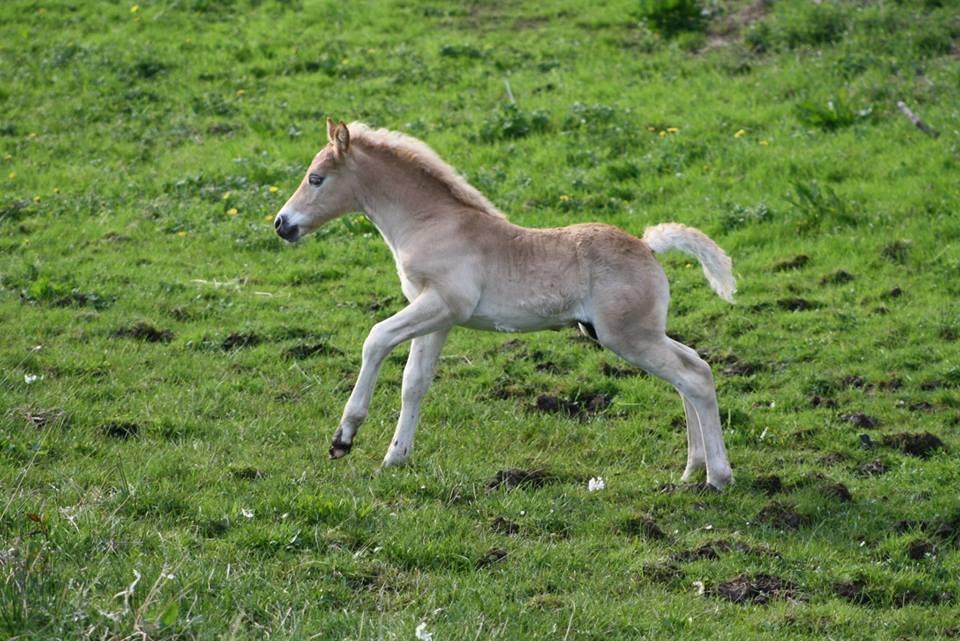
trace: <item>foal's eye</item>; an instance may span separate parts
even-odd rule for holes
[[[316,174],[310,174],[308,178],[309,184],[319,187],[324,181],[326,177]]]

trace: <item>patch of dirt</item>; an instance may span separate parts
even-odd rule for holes
[[[707,51],[728,46],[739,41],[743,30],[766,15],[770,0],[756,0],[731,13],[723,15],[717,19],[710,22],[707,41],[702,51]]]
[[[886,381],[879,383],[878,388],[882,391],[888,392],[892,391],[896,391],[902,388],[903,384],[902,379],[894,377]]]
[[[600,369],[602,375],[613,378],[624,378],[643,375],[644,373],[640,369],[629,367],[618,367],[605,362]]]
[[[548,373],[551,374],[560,374],[564,372],[561,369],[557,364],[552,361],[546,361],[538,363],[534,366],[535,371]]]
[[[558,413],[583,420],[587,418],[601,413],[609,407],[613,397],[608,394],[601,392],[597,393],[588,393],[570,398],[566,398],[545,394],[539,395],[533,407],[535,411],[546,413]]]
[[[794,530],[798,529],[805,524],[806,518],[789,505],[776,501],[769,504],[758,513],[756,520],[781,530]]]
[[[776,262],[771,266],[771,271],[778,272],[801,269],[806,266],[810,261],[810,256],[800,254],[787,259],[783,259]]]
[[[850,456],[843,452],[835,452],[825,456],[820,459],[821,464],[825,466],[832,466],[850,459]]]
[[[28,424],[37,429],[43,429],[52,425],[56,425],[61,427],[67,423],[67,416],[65,412],[62,408],[57,407],[41,409],[23,406],[14,409],[12,413],[17,415],[24,419]]]
[[[777,306],[786,311],[800,311],[815,310],[821,307],[820,303],[797,297],[790,298],[785,298],[777,300]]]
[[[870,597],[866,589],[866,583],[863,577],[851,580],[838,582],[834,584],[833,589],[836,595],[852,603],[858,605],[863,605],[870,602]]]
[[[728,376],[750,376],[756,373],[762,369],[759,365],[752,363],[742,361],[734,354],[714,354],[706,353],[702,355],[709,363],[718,367],[720,372]]]
[[[491,523],[491,530],[497,533],[512,536],[517,534],[521,531],[519,525],[512,521],[504,517],[496,517]]]
[[[140,434],[141,426],[132,422],[111,422],[101,425],[97,430],[106,437],[124,440],[136,437]]]
[[[262,340],[260,336],[251,332],[235,332],[230,334],[222,341],[220,346],[223,351],[230,351],[245,347],[250,347],[258,345]]]
[[[772,496],[781,492],[784,490],[784,486],[780,477],[776,475],[767,475],[758,477],[753,480],[753,488],[763,492],[768,496]]]
[[[828,408],[832,409],[837,407],[837,403],[834,399],[816,394],[811,396],[809,400],[812,407],[816,408],[819,407]]]
[[[922,382],[919,388],[923,391],[932,391],[940,389],[947,386],[944,381],[936,379],[933,379]]]
[[[502,487],[510,489],[520,487],[526,487],[539,488],[549,483],[559,480],[556,476],[543,470],[527,470],[515,468],[498,471],[495,476],[486,484],[489,489],[494,489]]]
[[[902,264],[906,262],[910,252],[910,242],[902,240],[895,240],[883,247],[880,253],[883,258],[895,263]]]
[[[640,515],[626,519],[622,526],[622,531],[631,536],[654,540],[664,540],[668,537],[660,528],[651,515]]]
[[[896,406],[900,409],[904,409],[911,412],[927,412],[934,411],[935,407],[932,403],[925,401],[920,401],[908,402],[904,400],[898,400]]]
[[[884,298],[898,298],[903,295],[903,291],[898,285],[884,294]]]
[[[870,450],[875,449],[876,445],[868,434],[864,433],[859,435],[859,439],[862,447],[865,449]]]
[[[878,476],[886,473],[887,469],[883,462],[879,459],[874,460],[860,465],[857,470],[860,475],[867,476]]]
[[[844,420],[861,429],[871,429],[875,428],[879,425],[879,421],[876,418],[860,412],[844,415]]]
[[[780,558],[779,553],[763,548],[755,548],[742,542],[731,540],[717,540],[700,545],[696,548],[676,553],[669,557],[670,561],[685,563],[703,560],[714,560],[719,559],[721,555],[735,552]]]
[[[702,493],[715,492],[719,491],[715,487],[705,482],[697,482],[695,483],[684,483],[680,484],[668,483],[662,484],[657,487],[657,493],[662,494],[673,494],[679,492]]]
[[[506,549],[498,547],[493,547],[484,553],[476,562],[475,567],[478,570],[485,568],[498,562],[507,557],[509,553]]]
[[[936,550],[934,544],[927,540],[919,539],[911,542],[907,545],[906,552],[907,556],[913,560],[921,560],[933,556]]]
[[[124,338],[128,338],[150,342],[157,342],[168,343],[173,340],[174,336],[173,332],[169,330],[162,330],[145,321],[140,320],[126,327],[118,329],[113,333],[113,337]]]
[[[326,356],[342,356],[343,352],[339,349],[330,345],[326,342],[312,343],[303,342],[293,346],[284,351],[284,356],[289,359],[298,360],[303,360],[317,355]]]
[[[642,578],[655,583],[662,584],[671,584],[678,581],[684,577],[684,572],[678,564],[671,562],[659,562],[645,564],[642,569],[641,574]]]
[[[861,375],[849,375],[842,378],[840,382],[844,387],[848,388],[863,389],[868,386],[866,380]]]
[[[773,600],[786,599],[795,599],[799,596],[796,588],[786,580],[776,576],[763,573],[753,574],[754,575],[742,574],[721,584],[711,591],[712,594],[738,604],[746,604],[763,605]]]
[[[834,285],[848,283],[855,279],[855,277],[847,271],[840,269],[824,276],[820,280],[820,285]]]
[[[945,542],[956,544],[960,543],[960,510],[951,516],[936,524],[936,526],[929,528],[934,536]]]
[[[264,478],[265,474],[263,471],[253,467],[238,467],[230,470],[230,476],[237,480],[258,480]]]
[[[843,503],[854,501],[852,495],[848,488],[844,484],[831,482],[824,484],[821,488],[822,494],[825,496],[836,499]]]
[[[491,390],[490,395],[492,398],[500,400],[525,397],[529,395],[529,391],[524,385],[508,380],[500,380]]]
[[[936,450],[943,449],[945,446],[941,439],[935,435],[929,432],[917,433],[910,433],[905,432],[884,436],[881,441],[883,445],[897,449],[909,455],[925,458],[930,457]]]

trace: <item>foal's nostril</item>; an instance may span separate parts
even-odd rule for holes
[[[274,226],[275,224],[275,229],[278,230],[283,226],[284,222],[284,218],[282,215],[278,215],[275,219]]]

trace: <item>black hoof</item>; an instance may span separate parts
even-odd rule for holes
[[[330,459],[339,459],[349,453],[352,447],[352,443],[346,443],[335,439],[330,447],[329,454]]]

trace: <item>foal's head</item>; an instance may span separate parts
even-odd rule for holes
[[[345,123],[336,124],[329,118],[327,122],[328,143],[314,158],[299,187],[279,211],[274,222],[276,233],[285,240],[292,242],[315,230],[327,222],[343,214],[358,209],[354,195],[355,191],[354,178],[347,170],[349,163],[347,153],[350,146],[350,133]]]

